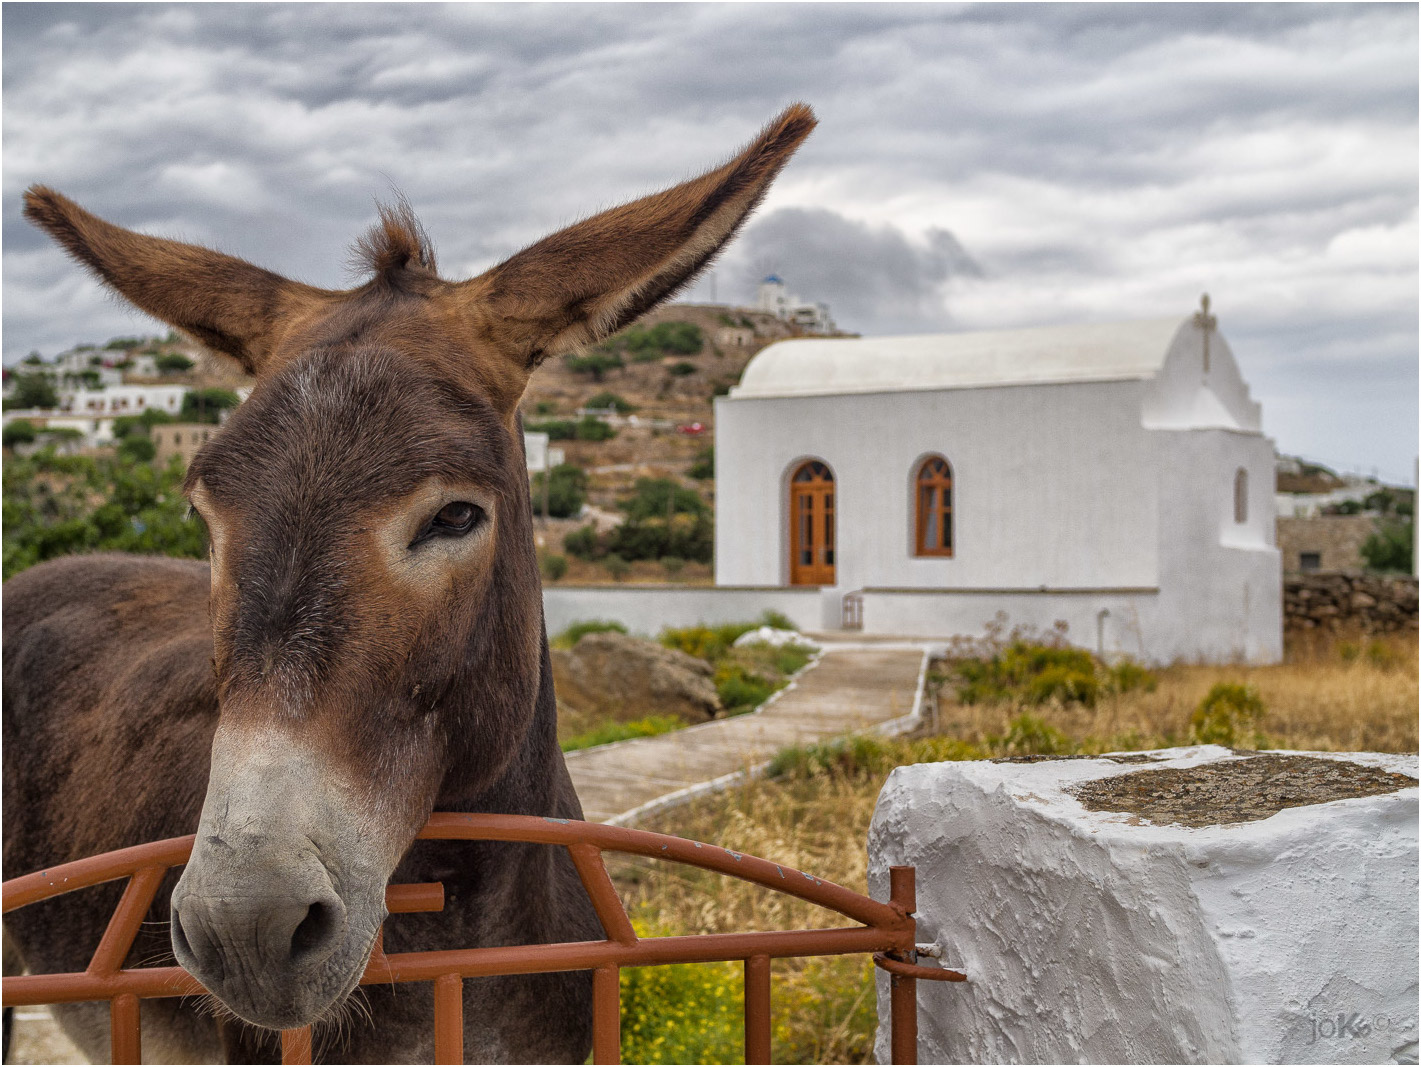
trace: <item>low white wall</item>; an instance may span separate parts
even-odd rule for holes
[[[1005,613],[1007,630],[1021,625],[1048,632],[1058,619],[1068,623],[1067,639],[1073,644],[1097,652],[1128,655],[1135,659],[1167,661],[1174,657],[1166,650],[1161,654],[1147,642],[1143,620],[1154,616],[1158,591],[1145,589],[1127,592],[1106,590],[1073,592],[943,591],[862,591],[864,633],[940,637],[961,636],[982,637],[999,612]],[[1102,621],[1098,616],[1102,609],[1109,612]]]
[[[899,767],[883,786],[869,834],[871,894],[885,900],[890,866],[916,866],[918,943],[940,943],[942,965],[966,971],[967,984],[919,981],[919,1055],[923,1063],[1340,1063],[1417,1062],[1417,787],[1398,780],[1396,791],[1285,808],[1266,818],[1191,827],[1121,811],[1088,809],[1077,796],[1083,786],[1116,776],[1216,768],[1245,759],[1215,745],[1136,754],[1157,762],[1117,763],[1107,757],[1018,764],[972,761]],[[1371,767],[1415,779],[1417,756],[1367,753],[1264,753]],[[879,1062],[885,1062],[888,983],[879,973]],[[1225,806],[1238,800],[1226,787],[1211,795]],[[1154,797],[1162,786],[1139,783],[1136,795]],[[1314,776],[1313,795],[1328,795]]]
[[[542,591],[548,635],[556,635],[575,622],[596,619],[620,622],[633,634],[653,636],[668,627],[755,621],[767,610],[781,612],[803,630],[819,630],[825,626],[823,599],[818,588],[752,587],[702,587],[679,585],[611,585],[603,586],[549,586]]]

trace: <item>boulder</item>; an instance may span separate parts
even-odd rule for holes
[[[917,866],[918,942],[940,942],[943,965],[967,971],[967,984],[918,982],[920,1062],[1417,1062],[1417,756],[1364,753],[1246,753],[1202,746],[1114,756],[941,763],[898,768],[885,783],[870,830],[870,889],[886,899],[889,865]],[[879,975],[880,1019],[887,1019],[887,982]],[[886,1062],[887,1028],[880,1025],[877,1053]]]
[[[650,641],[612,632],[585,634],[571,650],[552,651],[554,682],[559,702],[587,715],[605,715],[624,722],[652,715],[674,715],[690,723],[704,722],[718,714],[722,707],[713,681],[713,668],[704,660]]]

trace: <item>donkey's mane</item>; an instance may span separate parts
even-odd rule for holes
[[[437,272],[434,250],[427,233],[403,194],[396,193],[393,202],[377,204],[380,221],[356,242],[351,255],[352,267],[358,271],[374,273],[376,281],[398,286],[400,279],[410,273],[434,276]]]

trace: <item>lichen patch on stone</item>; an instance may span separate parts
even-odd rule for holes
[[[1250,758],[1211,763],[1187,769],[1161,768],[1091,780],[1069,790],[1088,810],[1127,813],[1140,816],[1155,824],[1177,824],[1194,828],[1260,820],[1286,809],[1344,799],[1385,794],[1417,785],[1415,778],[1359,765],[1352,762],[1307,756],[1262,754]]]

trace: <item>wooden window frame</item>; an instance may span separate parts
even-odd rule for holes
[[[1246,524],[1248,520],[1248,472],[1246,468],[1240,466],[1235,473],[1233,491],[1233,502],[1234,522],[1238,525]]]
[[[955,554],[955,506],[951,495],[954,487],[953,467],[944,456],[935,454],[923,458],[917,465],[913,480],[914,537],[914,556],[928,558],[953,558]],[[938,490],[937,502],[932,509],[936,514],[940,532],[945,529],[947,545],[928,546],[925,542],[929,512],[924,506],[924,489],[929,486]],[[924,478],[933,464],[941,464],[946,472],[945,477]],[[948,503],[943,504],[942,490],[946,490]]]

